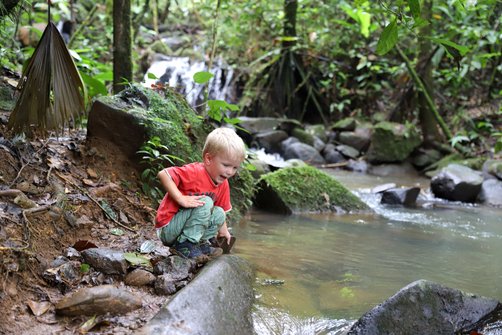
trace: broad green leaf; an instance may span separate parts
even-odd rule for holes
[[[133,265],[140,265],[147,266],[151,266],[150,259],[140,254],[136,253],[124,253],[124,257],[127,261]]]
[[[390,51],[394,47],[398,40],[398,28],[396,18],[390,24],[385,27],[379,40],[377,46],[377,52],[379,55],[383,55]]]
[[[416,19],[420,18],[421,14],[420,1],[418,0],[408,0],[409,4],[410,10],[414,19],[416,20]]]
[[[214,75],[210,73],[205,71],[201,71],[194,74],[193,78],[196,83],[200,84],[204,84],[208,82]]]
[[[448,53],[455,58],[456,52],[452,50],[457,50],[460,55],[460,56],[464,56],[469,50],[469,48],[458,44],[446,39],[436,38],[430,38],[432,41],[441,44],[446,49]]]
[[[158,79],[158,77],[154,74],[150,72],[148,72],[147,75],[148,79]]]
[[[106,96],[108,93],[106,86],[102,81],[98,80],[94,77],[92,77],[84,73],[80,73],[83,81],[86,85],[88,89],[88,93],[90,97],[95,97],[93,96],[101,95]]]

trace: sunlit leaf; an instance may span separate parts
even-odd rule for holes
[[[377,50],[376,50],[379,55],[383,55],[390,51],[394,47],[398,40],[398,28],[396,18],[390,24],[385,27],[379,40],[377,46]]]
[[[463,135],[457,135],[459,136],[454,136],[454,137],[450,139],[451,146],[454,147],[458,144],[456,143],[467,142],[469,141],[469,138],[467,136]]]
[[[214,75],[209,72],[203,71],[202,71],[194,74],[193,78],[196,83],[200,84],[204,84],[208,82]]]
[[[368,13],[363,11],[358,11],[357,15],[360,26],[360,30],[361,34],[365,37],[369,37],[369,29],[371,21],[371,14]]]
[[[127,261],[133,265],[138,265],[149,266],[151,265],[150,260],[150,259],[140,254],[134,253],[124,253],[124,257]]]

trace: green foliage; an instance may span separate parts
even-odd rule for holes
[[[158,172],[165,168],[167,166],[175,165],[175,161],[184,162],[181,158],[168,154],[169,149],[166,145],[162,144],[160,138],[155,136],[145,143],[138,152],[141,156],[141,163],[146,167],[143,171],[140,177],[142,182],[142,191],[153,200],[159,203],[163,197],[164,193],[159,186],[157,176]]]

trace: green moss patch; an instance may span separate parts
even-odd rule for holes
[[[335,179],[329,175],[311,166],[299,167],[281,169],[276,171],[262,176],[259,182],[259,189],[255,199],[255,203],[257,207],[285,214],[308,212],[350,212],[354,211],[369,210],[368,206]]]

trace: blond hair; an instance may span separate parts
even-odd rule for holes
[[[244,143],[242,139],[236,133],[232,128],[217,128],[210,132],[206,139],[205,144],[203,150],[203,157],[207,153],[212,155],[216,155],[220,153],[223,153],[232,157],[244,160],[246,156],[246,148]]]

